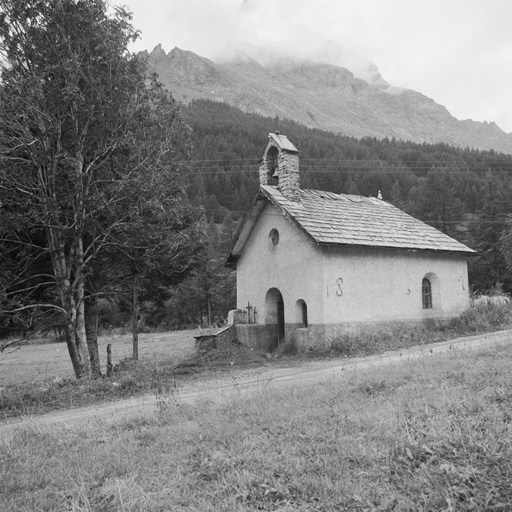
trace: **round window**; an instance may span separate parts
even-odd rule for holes
[[[272,229],[269,234],[269,243],[270,247],[274,247],[278,245],[279,241],[279,233],[276,229]]]

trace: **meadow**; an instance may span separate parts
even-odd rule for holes
[[[40,338],[38,343],[31,343],[16,347],[8,348],[0,354],[0,387],[25,383],[44,382],[59,376],[65,379],[75,379],[66,343],[62,342],[55,343],[52,337]],[[149,333],[139,334],[139,354],[142,359],[159,360],[172,358],[179,362],[194,354],[194,336],[199,331],[195,330],[183,330],[160,333]],[[98,337],[98,342],[103,374],[106,370],[106,349],[108,344],[112,344],[112,354],[113,364],[118,364],[122,361],[132,356],[132,334],[110,334]]]
[[[131,335],[111,333],[99,337],[99,346],[104,375],[105,371],[107,344],[111,344],[115,371],[110,378],[74,380],[66,345],[62,343],[41,343],[8,348],[0,354],[0,420],[27,414],[36,414],[75,407],[81,407],[151,393],[163,393],[180,386],[183,379],[197,378],[202,380],[228,372],[240,371],[240,367],[298,365],[311,359],[346,358],[366,356],[467,336],[512,328],[512,304],[504,304],[499,306],[472,308],[458,318],[415,323],[364,324],[354,329],[343,331],[329,339],[325,349],[298,354],[294,343],[284,343],[271,355],[254,351],[240,345],[219,346],[215,351],[207,354],[196,353],[194,342],[195,330],[141,334],[139,341],[139,361],[133,361]]]
[[[267,384],[259,390],[219,402],[204,400],[195,404],[180,403],[179,395],[155,408],[155,412],[108,423],[76,424],[47,427],[33,426],[8,433],[0,442],[0,509],[7,511],[97,512],[174,511],[454,511],[511,510],[512,493],[512,344],[503,344],[479,350],[443,354],[366,371],[350,372],[323,383],[295,384],[281,389]]]
[[[193,335],[198,331],[192,330],[141,334],[139,338],[139,361],[132,361],[132,338],[131,334],[100,336],[98,340],[102,366],[103,378],[75,380],[67,348],[65,343],[43,343],[24,345],[18,348],[9,348],[0,354],[0,420],[28,414],[39,414],[51,411],[85,406],[154,392],[156,388],[163,389],[173,385],[176,381],[174,374],[178,365],[193,359],[196,354]],[[106,346],[112,344],[112,361],[114,365],[114,372],[110,378],[106,377]],[[189,376],[194,376],[192,369]]]

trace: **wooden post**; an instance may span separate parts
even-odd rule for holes
[[[138,299],[138,293],[139,277],[134,268],[134,273],[132,281],[132,317],[133,353],[133,360],[138,360],[139,355],[138,352],[138,344],[139,340],[138,323],[139,310]]]
[[[113,368],[112,361],[111,348],[111,344],[108,344],[107,347],[107,369],[106,373],[107,377],[110,377],[112,374]]]
[[[207,304],[208,322],[208,326],[211,327],[212,325],[212,314],[211,301],[210,292],[208,289],[206,297],[207,299]]]

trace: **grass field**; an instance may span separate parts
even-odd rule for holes
[[[512,303],[507,305],[487,308],[473,308],[459,318],[446,321],[422,322],[417,324],[389,323],[384,325],[374,324],[364,325],[353,331],[342,332],[328,343],[336,355],[350,357],[366,355],[465,336],[512,327]],[[59,376],[65,379],[73,379],[74,375],[66,344],[62,342],[30,344],[9,348],[0,353],[0,388],[17,384],[47,382]],[[139,334],[139,358],[148,362],[166,361],[168,366],[174,365],[194,355],[194,337],[198,330],[185,330],[172,332]],[[112,344],[113,363],[116,364],[132,356],[132,334],[100,336],[98,341],[103,373],[106,368],[106,344]],[[276,352],[285,353],[291,347],[282,347]]]
[[[205,355],[195,352],[193,336],[197,331],[144,334],[140,336],[139,362],[131,361],[132,347],[131,335],[100,337],[99,342],[102,364],[105,371],[107,343],[112,343],[113,363],[118,365],[110,378],[74,380],[66,345],[62,343],[33,344],[0,352],[0,420],[27,414],[39,414],[55,410],[80,407],[152,393],[155,389],[168,390],[180,385],[182,379],[197,378],[204,379],[216,376],[220,373],[240,370],[240,366],[295,365],[312,358],[339,357],[361,357],[460,337],[510,328],[512,324],[512,304],[499,306],[473,308],[456,319],[422,322],[416,324],[390,323],[384,325],[364,324],[355,329],[339,333],[328,341],[325,349],[298,355],[293,344],[283,343],[268,362],[267,355],[236,344],[221,345],[214,351]]]
[[[62,343],[45,343],[25,345],[18,348],[7,349],[0,354],[0,387],[16,384],[31,382],[42,382],[54,379],[57,375],[67,379],[75,378],[66,344]],[[194,335],[198,332],[193,330],[159,333],[139,334],[139,357],[143,359],[156,360],[173,358],[178,362],[191,356],[194,352]],[[103,373],[106,366],[106,349],[108,343],[112,344],[112,353],[113,363],[117,364],[124,359],[132,356],[132,334],[124,335],[100,336],[98,341]]]
[[[13,432],[0,441],[0,509],[7,511],[97,512],[174,511],[461,511],[511,511],[512,490],[512,344],[484,350],[450,353],[368,371],[350,372],[328,382],[279,389],[269,386],[221,404],[205,401],[192,406],[172,401],[149,416],[138,416],[108,425],[33,427]]]

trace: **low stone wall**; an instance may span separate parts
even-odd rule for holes
[[[299,324],[286,324],[286,341],[294,344],[299,352],[305,352],[309,350],[326,350],[327,348],[326,325],[309,325],[306,329]]]
[[[247,324],[235,324],[237,341],[244,345],[260,352],[273,352],[277,347],[277,325]],[[295,343],[299,351],[306,351],[312,349],[325,349],[326,331],[325,325],[311,325],[306,328],[302,328],[299,324],[285,324],[285,338],[287,343]]]
[[[231,325],[210,333],[206,333],[195,336],[195,344],[196,348],[200,354],[209,352],[223,346],[228,346],[237,340],[237,333],[234,325]]]
[[[257,351],[265,353],[271,352],[277,348],[277,325],[247,324],[237,324],[234,326],[236,329],[236,337],[238,342],[245,346],[252,348]]]
[[[330,350],[333,343],[339,338],[348,334],[358,335],[391,327],[395,328],[401,326],[409,328],[419,325],[423,322],[434,321],[431,319],[421,320],[393,321],[376,323],[372,322],[343,323],[319,325],[312,324],[305,328],[298,324],[285,324],[285,337],[286,343],[294,344],[299,352],[305,352],[309,350],[326,351]],[[248,324],[235,324],[237,342],[260,352],[273,352],[277,347],[277,325]],[[441,321],[444,319],[436,319]]]

